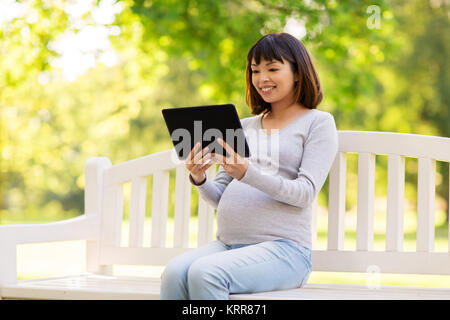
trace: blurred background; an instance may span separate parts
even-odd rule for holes
[[[282,0],[225,0],[217,1],[185,0],[146,1],[114,0],[32,0],[26,1],[0,0],[0,145],[1,149],[0,206],[0,224],[36,223],[68,219],[84,212],[84,163],[92,156],[106,156],[115,164],[173,147],[161,114],[162,108],[208,104],[235,103],[241,119],[252,115],[245,102],[245,64],[248,50],[263,35],[270,32],[288,32],[301,39],[312,55],[324,89],[324,100],[318,108],[334,114],[338,130],[385,131],[450,137],[450,0],[374,0],[370,1]],[[438,161],[436,167],[436,237],[448,235],[449,165]],[[417,159],[406,158],[405,212],[414,220],[417,200]],[[382,217],[385,212],[387,169],[387,156],[376,156],[376,214]],[[347,208],[350,222],[356,209],[357,157],[348,157]],[[319,197],[320,207],[327,207],[327,181]],[[198,200],[194,197],[192,207],[196,208]]]

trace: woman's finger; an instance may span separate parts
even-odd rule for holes
[[[194,156],[196,151],[197,151],[200,146],[200,142],[197,142],[193,148],[190,152],[187,158],[186,159],[187,161],[186,162],[190,164],[193,163]]]
[[[200,169],[203,171],[207,170],[214,162],[212,161],[211,157],[209,157],[205,160],[204,161],[202,165],[201,165]]]
[[[227,163],[226,162],[227,158],[224,156],[220,154],[214,153],[212,156],[214,160],[216,160],[219,164],[223,165]]]
[[[209,149],[208,147],[205,147],[202,151],[197,153],[194,157],[193,162],[195,164],[200,164],[203,162],[200,162],[201,159],[206,156],[206,154]]]
[[[206,162],[201,166],[197,172],[198,174],[203,173],[205,173],[211,166],[212,164],[213,166],[214,162],[210,160],[209,162]]]
[[[207,154],[202,160],[202,162],[203,163],[194,165],[191,171],[191,172],[195,174],[199,174],[203,173],[214,163],[211,158],[210,154]]]
[[[231,160],[231,163],[235,163],[235,161],[237,157],[237,155],[233,148],[226,143],[227,142],[220,138],[217,139],[217,140],[228,153],[231,156],[226,159]],[[229,160],[228,162],[230,162]]]

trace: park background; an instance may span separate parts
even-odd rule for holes
[[[450,0],[380,0],[368,1],[282,0],[234,0],[96,1],[30,0],[26,1],[0,0],[0,224],[41,223],[71,218],[84,213],[84,163],[91,157],[106,156],[115,164],[173,147],[161,114],[163,108],[211,104],[234,103],[241,118],[252,116],[245,102],[245,65],[247,51],[264,33],[286,31],[301,39],[311,53],[323,87],[324,99],[318,109],[333,113],[338,130],[385,131],[450,137]],[[19,278],[43,277],[48,273],[76,273],[83,268],[83,243],[72,242],[63,244],[22,245],[19,249]],[[436,162],[436,251],[448,251],[449,163]],[[405,250],[415,250],[415,232],[417,197],[417,159],[406,157],[405,222]],[[383,250],[386,213],[387,156],[376,156],[375,250]],[[357,155],[348,156],[345,233],[345,249],[355,249],[357,173]],[[450,286],[448,276],[383,276],[380,281],[388,284]],[[327,203],[328,180],[319,195],[319,246],[326,243]],[[349,275],[314,272],[310,281],[355,282],[367,283],[368,275]],[[191,204],[194,221],[199,198],[194,196]],[[173,204],[169,208],[169,218],[173,217]],[[148,189],[150,201],[152,187],[150,182]],[[195,229],[190,240],[195,244]],[[127,207],[123,222],[127,222]]]

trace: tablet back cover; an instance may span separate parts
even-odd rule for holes
[[[222,105],[215,105],[175,108],[163,109],[162,113],[176,151],[180,160],[185,160],[196,143],[202,141],[202,149],[208,145],[209,151],[228,156],[228,154],[216,140],[219,137],[226,141],[241,157],[249,157],[250,153],[248,145],[236,110],[234,104],[226,104]]]

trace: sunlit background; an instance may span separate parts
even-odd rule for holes
[[[85,0],[71,1],[26,1],[0,0],[0,145],[1,149],[0,224],[38,223],[68,219],[84,212],[84,163],[92,156],[107,156],[113,164],[172,148],[161,114],[161,108],[234,102],[242,119],[251,115],[245,101],[245,61],[248,50],[264,33],[285,31],[302,40],[311,53],[324,89],[324,100],[318,108],[333,113],[339,130],[387,131],[450,137],[450,58],[450,0],[376,1],[275,0],[173,1]],[[436,234],[437,250],[448,250],[449,166],[438,161],[436,168]],[[414,246],[417,192],[417,159],[406,158],[405,236]],[[357,157],[348,158],[346,236],[351,249],[356,223]],[[384,233],[386,209],[387,156],[378,156],[376,162],[376,233]],[[321,218],[325,229],[328,182],[319,196]],[[38,272],[38,266],[23,266],[22,277]],[[193,198],[192,208],[195,213],[199,200]]]

